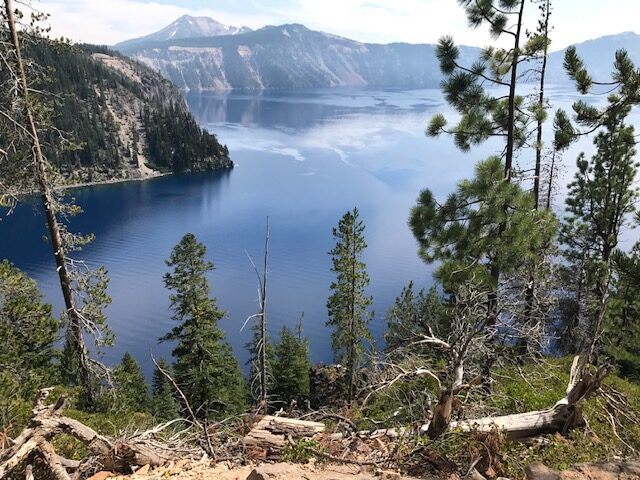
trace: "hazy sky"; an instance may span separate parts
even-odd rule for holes
[[[433,43],[444,34],[452,34],[459,43],[482,46],[487,43],[488,38],[483,31],[468,30],[462,9],[455,0],[34,0],[34,6],[51,14],[52,33],[85,42],[111,44],[130,38],[144,35],[158,30],[184,14],[210,16],[223,23],[239,26],[246,25],[255,29],[265,25],[276,25],[286,23],[302,23],[310,28],[329,32],[362,41],[383,43],[397,41],[417,43]],[[640,0],[552,0],[554,11],[552,22],[555,27],[553,34],[553,48],[557,49],[591,38],[624,31],[640,31]],[[536,6],[530,2],[525,5],[531,17],[536,15]]]

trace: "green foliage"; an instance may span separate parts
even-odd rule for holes
[[[565,51],[564,63],[563,65],[572,80],[573,79],[579,92],[584,94],[587,93],[593,84],[593,80],[588,73],[582,60],[577,54],[575,46],[569,46]]]
[[[285,325],[281,331],[279,340],[274,347],[273,375],[274,383],[273,393],[279,400],[287,405],[293,400],[309,397],[309,374],[310,368],[308,339],[301,337],[300,328],[297,335]]]
[[[42,296],[33,280],[6,260],[0,263],[0,343],[1,347],[0,352],[0,431],[14,419],[22,416],[25,409],[24,401],[30,403],[36,391],[56,378],[53,363],[57,356],[55,344],[58,339],[59,322],[52,317],[50,305],[43,303]]]
[[[405,347],[410,342],[421,335],[430,335],[434,333],[442,338],[446,338],[450,320],[444,298],[439,295],[435,287],[430,288],[426,293],[422,288],[415,294],[412,281],[403,290],[387,314],[387,329],[384,336],[385,344],[385,351],[389,353],[398,348]]]
[[[635,210],[635,203],[638,198],[638,188],[634,185],[639,164],[634,161],[635,151],[634,127],[624,123],[631,107],[611,108],[605,120],[605,131],[599,132],[594,141],[596,152],[589,160],[582,153],[577,160],[577,171],[573,182],[569,184],[569,190],[566,202],[568,214],[563,229],[563,239],[570,248],[579,252],[589,251],[588,255],[606,261],[617,246],[620,230]],[[610,103],[613,107],[617,102],[617,97],[611,96]]]
[[[186,234],[174,248],[166,264],[174,270],[164,276],[165,286],[173,292],[170,297],[174,320],[180,323],[160,340],[173,340],[178,342],[172,353],[175,359],[174,367],[176,379],[190,402],[193,409],[203,418],[212,418],[231,413],[239,413],[245,408],[246,386],[233,352],[218,324],[225,313],[218,309],[215,298],[210,297],[210,289],[206,275],[214,268],[213,263],[205,260],[206,248],[193,234]]]
[[[158,105],[154,109],[147,107],[142,114],[142,119],[148,146],[148,155],[155,167],[161,170],[172,170],[176,172],[205,171],[227,166],[224,161],[228,161],[228,149],[217,141],[216,136],[201,128],[191,114],[181,106],[172,103],[167,107]]]
[[[634,128],[625,124],[625,119],[630,110],[629,106],[618,104],[618,97],[611,95],[610,108],[603,120],[605,129],[599,132],[595,138],[596,153],[589,160],[581,153],[577,160],[577,171],[573,182],[569,184],[569,192],[566,200],[567,212],[562,228],[562,238],[573,279],[570,283],[567,302],[573,306],[563,321],[569,326],[567,332],[571,339],[564,342],[571,346],[594,344],[602,333],[612,282],[612,257],[617,247],[621,232],[635,211],[635,204],[640,196],[635,182],[639,164],[635,162],[635,145]]]
[[[332,229],[336,244],[330,253],[332,257],[332,270],[336,275],[336,279],[330,286],[332,293],[327,302],[329,318],[326,324],[333,328],[332,343],[336,361],[346,366],[349,385],[348,390],[348,401],[354,398],[356,378],[365,352],[364,342],[372,339],[367,325],[373,315],[367,310],[373,300],[366,295],[365,290],[369,283],[369,277],[366,271],[366,266],[361,258],[367,245],[364,236],[364,222],[360,220],[358,208],[354,208],[343,216],[337,228]]]
[[[138,364],[132,355],[127,351],[123,357],[120,364],[115,367],[114,372],[116,401],[113,407],[116,411],[133,412],[141,412],[148,411],[150,406],[149,389],[147,384]]]
[[[619,368],[620,375],[640,384],[640,322],[640,242],[628,254],[619,250],[614,252],[613,259],[614,280],[611,296],[609,301],[608,316],[604,334],[606,354],[615,361]]]
[[[151,412],[155,419],[162,421],[169,421],[179,417],[179,405],[175,395],[174,387],[166,376],[156,367],[153,372],[152,387]],[[172,370],[169,364],[164,358],[158,359],[158,366],[171,375]]]
[[[42,115],[55,127],[55,131],[43,132],[45,152],[55,169],[71,181],[96,181],[121,176],[127,166],[137,168],[139,133],[134,131],[131,142],[125,142],[121,136],[119,126],[112,112],[124,105],[138,102],[146,105],[140,117],[145,133],[147,149],[144,153],[155,168],[164,171],[198,171],[230,166],[227,148],[219,143],[216,137],[200,127],[185,107],[178,91],[157,73],[104,47],[84,45],[74,47],[49,41],[41,40],[30,45],[24,50],[27,60],[40,66],[42,73],[34,87],[49,93]],[[108,55],[129,64],[135,76],[126,75],[96,59],[98,55]],[[65,140],[61,142],[59,132],[63,132]]]
[[[280,461],[285,462],[307,464],[315,455],[312,450],[323,451],[317,440],[311,439],[304,439],[304,438],[295,442],[294,445],[287,443],[283,449],[282,453],[280,455]]]
[[[494,290],[497,286],[497,279],[493,273],[495,269],[506,274],[513,272],[526,262],[530,257],[552,238],[555,228],[555,220],[550,212],[533,210],[533,197],[519,186],[505,181],[503,174],[504,166],[499,157],[492,157],[477,164],[474,178],[460,182],[455,193],[450,194],[446,201],[440,205],[429,189],[421,192],[417,205],[412,209],[409,222],[412,231],[419,243],[419,253],[425,262],[441,261],[435,275],[449,293],[455,291],[456,286],[471,279]]]

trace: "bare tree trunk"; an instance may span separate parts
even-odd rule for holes
[[[512,173],[512,167],[514,152],[515,118],[516,104],[515,106],[516,96],[516,87],[518,78],[517,73],[517,69],[519,57],[520,40],[523,21],[523,17],[525,0],[521,0],[520,8],[517,19],[517,25],[516,29],[513,50],[513,58],[511,68],[511,77],[509,87],[507,138],[507,142],[505,158],[505,180],[511,181]]]
[[[534,208],[538,211],[540,204],[540,182],[542,161],[543,141],[543,119],[539,117],[537,121],[536,155],[534,179]],[[543,34],[545,38],[545,44],[540,75],[538,103],[541,109],[545,101],[545,78],[548,59],[548,37],[550,10],[550,0],[546,0],[544,21],[543,28]],[[530,324],[534,315],[536,295],[536,285],[535,264],[530,273],[525,296],[526,301],[525,306],[525,323]],[[523,339],[526,345],[527,339]]]
[[[35,173],[40,190],[42,203],[45,211],[48,231],[51,239],[60,285],[64,300],[70,330],[79,370],[78,375],[86,403],[93,404],[95,399],[93,376],[91,370],[89,356],[84,340],[81,319],[76,308],[71,284],[71,280],[67,267],[67,260],[60,225],[57,220],[54,196],[47,170],[47,164],[42,153],[37,126],[33,115],[28,85],[25,72],[17,30],[12,0],[4,0],[7,14],[8,25],[15,53],[19,77],[19,85],[25,105],[25,115],[28,123],[27,127],[32,144],[35,161]]]
[[[260,362],[261,402],[264,404],[265,413],[267,409],[267,399],[268,395],[267,388],[267,366],[268,362],[267,353],[267,321],[266,314],[267,292],[268,262],[269,227],[269,218],[267,217],[266,225],[263,278],[262,285],[260,317],[260,331],[262,347],[260,357]]]

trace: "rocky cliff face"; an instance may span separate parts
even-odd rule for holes
[[[163,42],[149,42],[132,47],[119,47],[122,52],[159,71],[181,89],[198,91],[235,89],[244,90],[310,88],[352,86],[395,87],[400,88],[437,87],[441,79],[439,68],[432,45],[391,44],[387,45],[361,43],[337,36],[310,30],[302,25],[293,24],[266,28],[239,35],[187,39]],[[477,55],[477,49],[462,47],[461,61],[470,60]]]
[[[283,89],[364,86],[380,88],[437,88],[442,80],[434,45],[397,43],[384,45],[363,43],[309,29],[300,24],[265,27],[257,31],[233,35],[138,42],[134,45],[119,45],[119,50],[160,72],[182,90],[205,91]],[[616,48],[626,48],[633,59],[640,60],[640,37],[632,32],[600,38],[578,45],[577,49],[596,78],[609,78]],[[550,54],[547,82],[569,84],[569,79],[562,67],[564,50]],[[461,46],[460,63],[470,66],[480,53],[478,48]]]

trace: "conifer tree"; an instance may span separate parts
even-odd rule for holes
[[[449,321],[445,300],[438,292],[436,288],[432,287],[426,292],[422,289],[415,293],[413,282],[410,282],[402,291],[387,314],[387,329],[385,333],[385,352],[390,353],[405,346],[421,335],[429,335],[434,334],[442,338],[446,338]]]
[[[59,322],[51,315],[51,306],[44,303],[35,282],[23,272],[5,260],[0,262],[0,432],[4,429],[3,423],[10,420],[16,398],[31,401],[37,389],[47,385],[56,378],[53,364],[57,355],[55,344],[58,339]]]
[[[309,395],[309,374],[310,368],[308,340],[301,337],[301,328],[299,323],[297,336],[289,327],[284,326],[281,331],[279,340],[274,347],[274,360],[273,365],[274,387],[273,392],[281,402],[287,405],[293,400],[298,400]]]
[[[153,372],[152,383],[151,413],[157,420],[164,421],[169,421],[179,417],[179,409],[173,386],[164,374],[156,367]],[[158,364],[161,369],[167,372],[171,372],[171,368],[166,359],[160,357]]]
[[[499,157],[492,157],[477,164],[474,178],[459,182],[456,192],[449,195],[445,202],[439,203],[429,189],[421,192],[418,203],[412,210],[409,222],[413,233],[419,243],[419,254],[426,263],[440,262],[435,275],[448,293],[455,293],[459,285],[472,281],[488,291],[498,291],[498,277],[495,271],[508,274],[520,267],[543,243],[548,242],[556,227],[552,214],[546,211],[534,211],[532,196],[516,184],[503,181],[504,164]]]
[[[513,174],[514,152],[525,144],[527,135],[526,126],[529,116],[524,110],[524,98],[517,94],[520,80],[518,67],[527,59],[535,57],[545,45],[538,37],[524,44],[524,11],[527,0],[458,0],[459,4],[464,7],[469,26],[474,29],[486,25],[493,39],[508,38],[509,48],[486,47],[474,65],[466,66],[460,62],[460,51],[451,36],[445,36],[439,40],[436,52],[444,76],[443,89],[447,101],[457,110],[461,117],[457,125],[448,130],[446,118],[440,114],[434,116],[427,130],[428,134],[434,136],[443,133],[453,134],[457,147],[465,150],[492,137],[502,138],[505,142],[504,159],[504,179],[510,181]],[[487,87],[496,87],[507,90],[507,95],[490,93]]]
[[[123,356],[120,364],[116,366],[113,373],[115,381],[116,393],[116,409],[132,412],[143,412],[148,410],[150,406],[149,388],[141,371],[139,365],[133,356],[127,351]]]
[[[332,293],[327,302],[329,318],[326,324],[333,328],[332,345],[336,361],[345,365],[347,372],[347,392],[349,404],[354,400],[358,374],[365,351],[364,342],[372,339],[368,326],[372,314],[368,311],[373,299],[365,294],[365,290],[370,282],[362,256],[367,245],[364,236],[365,226],[359,215],[359,209],[355,208],[343,215],[337,228],[332,229],[336,245],[330,253],[332,257],[332,270],[336,275],[336,279],[330,286]]]
[[[173,319],[180,323],[160,340],[172,340],[178,342],[172,353],[175,359],[174,369],[176,378],[192,407],[203,418],[217,417],[227,413],[238,413],[244,409],[246,396],[245,383],[231,348],[218,324],[225,314],[217,306],[216,300],[210,296],[210,288],[206,275],[214,269],[213,263],[205,260],[206,248],[193,234],[187,233],[174,248],[169,259],[166,263],[173,270],[164,276],[165,286],[173,292],[170,297]]]
[[[51,244],[64,305],[63,317],[67,328],[69,351],[75,358],[75,380],[82,388],[82,401],[87,406],[94,406],[100,378],[107,369],[90,356],[85,337],[86,333],[93,337],[96,350],[113,342],[113,336],[107,327],[103,310],[110,300],[106,294],[107,278],[105,269],[89,270],[82,262],[74,261],[69,254],[91,240],[91,236],[82,236],[70,232],[64,222],[65,218],[79,212],[78,207],[69,203],[56,191],[50,164],[46,155],[47,134],[54,143],[60,143],[60,136],[70,143],[62,131],[53,127],[51,120],[53,108],[42,94],[47,91],[38,88],[44,70],[35,62],[25,61],[23,48],[44,42],[47,31],[39,26],[45,15],[23,3],[30,18],[19,26],[16,19],[26,14],[15,7],[12,0],[4,0],[0,9],[0,18],[6,26],[0,32],[0,54],[6,68],[0,69],[0,113],[11,122],[0,122],[0,135],[8,147],[0,149],[0,170],[3,193],[7,182],[10,199],[0,203],[13,205],[17,198],[15,188],[34,187],[39,193],[46,220],[48,238]],[[55,46],[64,47],[64,43],[58,42]]]
[[[620,234],[633,215],[639,194],[635,183],[639,165],[634,158],[636,153],[634,127],[624,123],[631,107],[620,103],[618,95],[610,95],[609,100],[610,107],[604,117],[599,117],[605,129],[599,132],[595,138],[596,153],[588,160],[583,152],[577,159],[577,170],[574,180],[570,185],[567,200],[567,214],[562,230],[562,240],[566,247],[566,257],[575,265],[579,265],[578,278],[585,278],[583,285],[587,286],[587,304],[579,307],[574,318],[574,327],[580,327],[581,317],[586,320],[586,325],[582,325],[582,332],[571,332],[579,341],[578,351],[588,351],[591,360],[601,336],[605,320],[612,279],[612,259],[619,242]]]

